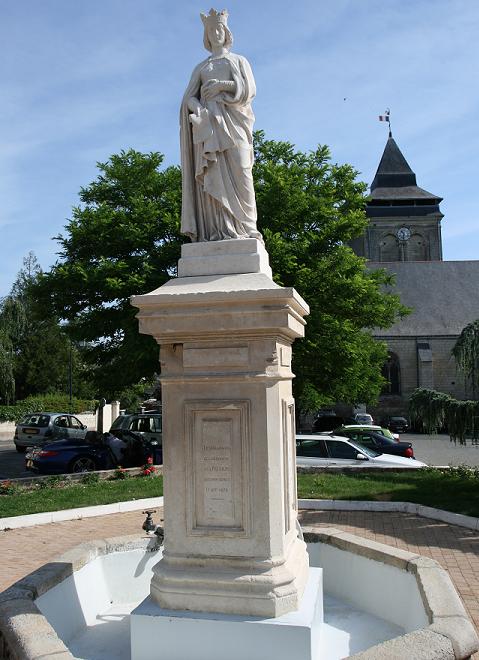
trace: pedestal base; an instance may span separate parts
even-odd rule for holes
[[[296,537],[282,562],[258,560],[254,558],[222,558],[214,557],[170,558],[166,552],[160,562],[154,566],[150,593],[152,598],[161,608],[192,611],[274,618],[298,609],[309,574],[309,560],[305,543]]]
[[[197,276],[254,273],[263,273],[271,278],[272,274],[268,254],[263,244],[255,238],[237,239],[184,244],[181,249],[181,257],[178,263],[178,278]]]
[[[271,619],[233,615],[228,615],[161,609],[149,596],[132,612],[130,621],[131,637],[131,660],[155,660],[160,657],[165,660],[248,660],[263,660],[268,657],[277,660],[319,660],[321,627],[323,619],[322,569],[311,567],[308,580],[299,610]]]

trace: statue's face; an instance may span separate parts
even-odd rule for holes
[[[210,43],[213,48],[223,46],[225,42],[226,34],[225,30],[224,25],[220,23],[216,23],[216,24],[208,26],[208,36]]]

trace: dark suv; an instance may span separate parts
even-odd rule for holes
[[[404,433],[408,431],[409,425],[407,419],[403,417],[399,416],[392,416],[387,418],[386,423],[387,428],[392,431],[398,433]]]
[[[115,419],[111,426],[111,431],[114,432],[118,430],[127,430],[143,436],[147,440],[156,446],[162,447],[162,414],[157,412],[146,413],[138,413],[121,415]]]

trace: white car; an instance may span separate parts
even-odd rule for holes
[[[413,458],[409,458],[387,454],[382,454],[353,441],[339,436],[313,435],[296,435],[297,466],[307,467],[311,466],[376,467],[381,468],[394,467],[419,468],[428,466],[426,464]]]
[[[359,424],[366,424],[370,425],[374,424],[374,422],[373,418],[370,414],[366,413],[356,413],[354,417],[356,423]]]

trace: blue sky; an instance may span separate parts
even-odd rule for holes
[[[330,0],[270,1],[231,0],[227,4],[235,42],[233,50],[249,58],[257,81],[256,128],[264,129],[268,138],[289,140],[302,150],[314,149],[318,143],[330,145],[334,162],[351,162],[368,183],[372,180],[387,138],[387,125],[377,119],[389,106],[394,137],[417,176],[419,186],[442,197],[444,259],[479,259],[479,241],[477,204],[479,137],[479,4],[474,0]],[[0,240],[1,249],[0,296],[7,294],[27,252],[33,250],[45,270],[55,262],[58,245],[50,239],[61,231],[78,199],[78,190],[96,177],[96,163],[125,148],[163,152],[166,164],[179,163],[178,106],[193,66],[205,57],[199,13],[211,7],[194,1],[130,0],[3,0],[0,4],[0,85]]]

